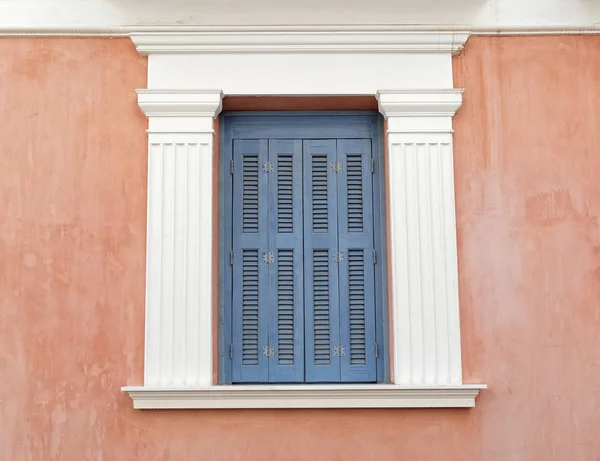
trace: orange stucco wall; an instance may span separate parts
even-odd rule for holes
[[[583,460],[600,460],[600,440],[597,436],[600,410],[600,157],[600,37],[561,37],[499,38],[474,37],[454,63],[456,86],[466,88],[464,103],[455,120],[455,161],[462,334],[465,381],[485,381],[489,386],[471,410],[135,411],[120,385],[142,383],[143,355],[146,185],[146,120],[138,109],[134,89],[145,87],[146,64],[128,39],[0,39],[0,460],[261,460]]]

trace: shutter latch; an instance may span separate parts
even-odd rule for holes
[[[337,264],[339,264],[343,262],[343,252],[335,251],[337,252],[333,252],[333,262]]]
[[[345,356],[345,348],[341,345],[334,347],[334,354],[337,356]]]
[[[338,173],[342,171],[342,162],[338,161],[334,161],[336,162],[331,162],[330,167],[331,165],[331,168],[334,173]]]
[[[263,256],[263,261],[268,264],[270,264],[274,262],[274,253],[272,252],[265,252]]]
[[[263,346],[263,355],[266,357],[273,357],[275,354],[274,346],[273,346],[265,345],[267,346]]]

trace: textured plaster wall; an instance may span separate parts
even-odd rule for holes
[[[146,168],[146,121],[136,105],[134,89],[145,87],[146,65],[128,39],[0,39],[0,460],[80,461],[85,460],[345,460],[496,460],[599,460],[600,440],[596,437],[600,410],[600,233],[600,37],[473,38],[454,64],[456,87],[466,87],[465,102],[455,120],[455,157],[461,309],[465,381],[485,381],[489,386],[472,410],[146,411],[135,411],[120,385],[142,383],[143,361]]]

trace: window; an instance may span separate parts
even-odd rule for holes
[[[363,115],[321,113],[305,115],[283,113],[278,115],[224,114],[222,118],[224,133],[220,158],[224,184],[221,204],[224,282],[221,292],[223,313],[222,344],[229,354],[222,354],[222,383],[372,383],[385,380],[386,321],[383,306],[383,254],[381,249],[384,207],[380,181],[380,117],[376,114]]]
[[[336,408],[471,407],[484,384],[462,382],[453,165],[452,118],[462,103],[462,90],[452,88],[452,54],[460,52],[469,33],[408,31],[386,27],[386,31],[341,27],[314,28],[278,27],[276,31],[240,29],[134,33],[131,37],[140,53],[148,56],[148,89],[138,90],[138,104],[148,119],[148,197],[144,371],[143,385],[123,386],[137,408]],[[228,384],[233,382],[231,307],[225,308],[225,287],[234,287],[229,259],[234,229],[226,227],[224,210],[233,210],[232,180],[224,146],[232,153],[233,139],[336,140],[357,139],[370,139],[375,165],[373,180],[373,209],[376,255],[374,291],[375,300],[376,382],[298,384]],[[229,114],[222,118],[218,188],[213,181],[214,134],[212,121],[221,111],[224,96],[279,96],[326,95],[330,97],[373,95],[386,122],[386,162],[387,192],[383,187],[383,128],[380,115],[307,113],[312,120],[287,113]],[[218,230],[213,216],[213,193],[220,191]],[[219,301],[218,321],[213,323],[213,304]],[[389,208],[389,223],[385,223],[383,196]],[[217,271],[213,263],[215,252],[220,257]],[[214,339],[218,339],[218,354],[214,354]],[[390,252],[379,251],[383,241]],[[248,75],[248,59],[252,60],[252,72]],[[282,53],[289,48],[302,53]],[[382,231],[389,229],[389,243]],[[389,262],[389,277],[383,273]]]

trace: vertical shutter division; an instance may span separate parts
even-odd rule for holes
[[[370,140],[337,140],[337,158],[347,166],[340,173],[338,180],[339,248],[346,257],[346,261],[340,265],[340,332],[342,344],[347,345],[347,353],[341,358],[341,380],[345,382],[367,382],[376,380],[375,340],[375,302],[374,279],[375,270],[373,258],[374,240],[373,206]]]
[[[269,173],[269,248],[275,253],[275,264],[269,264],[269,278],[272,288],[269,306],[271,314],[269,340],[274,349],[274,355],[269,361],[269,382],[302,382],[304,378],[304,342],[303,333],[304,319],[303,272],[301,267],[303,243],[302,184],[302,142],[298,140],[269,140],[269,163],[274,165],[273,172]]]
[[[338,247],[337,218],[337,175],[330,166],[336,161],[336,140],[305,140],[303,150],[304,160],[304,259],[306,314],[305,330],[306,352],[306,382],[340,382],[340,357],[334,353],[335,348],[340,345],[338,275],[338,265],[334,262],[333,255]]]
[[[268,304],[269,294],[268,270],[262,259],[268,247],[268,218],[267,184],[261,166],[268,158],[267,142],[258,140],[235,140],[233,147],[234,164],[233,187],[233,253],[234,257],[232,299],[233,382],[265,382],[268,377],[267,358],[263,353],[263,347],[268,344],[269,320]]]

